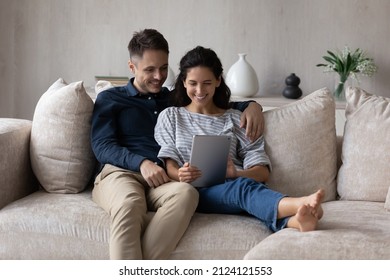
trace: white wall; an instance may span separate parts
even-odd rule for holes
[[[390,97],[390,19],[390,0],[294,0],[155,0],[0,0],[0,81],[2,86],[0,92],[0,117],[15,117],[32,119],[34,108],[40,96],[57,78],[62,77],[69,82],[83,80],[86,86],[94,86],[94,75],[130,75],[127,66],[128,55],[127,44],[134,31],[146,28],[155,28],[162,32],[170,43],[170,64],[175,73],[180,58],[188,50],[197,45],[211,47],[218,53],[227,71],[238,58],[237,53],[244,52],[248,54],[247,58],[257,72],[260,85],[259,95],[280,95],[284,87],[284,79],[292,72],[301,78],[301,87],[305,95],[321,87],[334,88],[335,74],[325,74],[314,65],[321,62],[327,49],[341,48],[345,45],[366,50],[379,66],[379,72],[372,78],[362,78],[361,87],[372,93]]]

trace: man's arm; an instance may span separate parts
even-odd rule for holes
[[[145,159],[141,164],[140,167],[140,171],[144,179],[145,179],[149,186],[155,188],[161,185],[170,181],[171,181],[166,172],[163,168],[157,165],[153,162],[149,160]]]
[[[232,102],[231,104],[233,109],[237,109],[242,112],[240,122],[240,126],[246,129],[246,134],[247,138],[251,140],[252,142],[259,138],[263,134],[264,130],[264,122],[263,109],[261,105],[254,101],[246,101],[242,102]]]
[[[91,140],[92,148],[96,158],[102,164],[111,164],[126,169],[139,172],[140,165],[146,158],[137,154],[131,153],[127,148],[120,145],[118,140],[117,133],[118,128],[116,123],[117,119],[112,101],[108,97],[109,93],[103,92],[98,95],[97,100],[96,100],[92,119]]]
[[[133,152],[128,148],[121,145],[118,139],[118,117],[116,114],[119,109],[115,109],[118,105],[113,102],[109,96],[111,93],[101,92],[96,101],[92,121],[92,127],[91,138],[92,148],[98,161],[102,164],[111,164],[131,171],[140,172],[150,187],[157,187],[165,183],[170,181],[170,179],[163,168],[145,157]],[[129,123],[125,125],[132,125]]]

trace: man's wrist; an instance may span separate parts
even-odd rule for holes
[[[263,112],[263,108],[261,104],[260,104],[254,100],[251,100],[248,102],[253,103],[254,103],[258,105],[259,107],[260,105],[260,109],[262,113]]]

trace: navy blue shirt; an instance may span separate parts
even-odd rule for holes
[[[154,139],[154,129],[160,112],[171,105],[170,91],[165,87],[158,93],[140,94],[133,85],[134,78],[132,78],[126,86],[110,88],[98,94],[95,104],[92,120],[92,131],[91,136],[92,148],[97,159],[102,165],[107,164],[111,164],[126,169],[139,172],[142,161],[148,159],[163,167],[162,162],[157,157],[160,147]],[[248,106],[249,102],[234,103],[234,107],[242,111]]]

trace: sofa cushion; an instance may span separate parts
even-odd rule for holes
[[[272,233],[266,226],[255,217],[248,215],[208,214],[199,213],[195,213],[190,224],[175,250],[168,259],[182,259],[186,260],[190,259],[205,260],[209,260],[242,259],[248,251]]]
[[[264,112],[265,124],[265,130],[264,134],[266,143],[265,148],[271,160],[272,166],[272,170],[269,181],[269,186],[273,189],[291,196],[300,196],[307,195],[314,192],[321,186],[326,191],[325,201],[334,200],[336,195],[337,154],[336,143],[335,114],[335,104],[330,91],[324,88],[314,92],[302,99],[281,107]]]
[[[282,230],[268,237],[252,249],[246,254],[245,259],[282,260],[303,259],[326,260],[376,260],[381,259],[386,260],[390,260],[390,215],[383,207],[384,202],[354,201],[331,201],[323,204],[325,214],[318,224],[318,230],[303,233],[291,228]]]
[[[91,189],[85,191],[77,194],[58,194],[48,193],[42,190],[36,192],[5,207],[0,213],[0,259],[109,259],[110,216],[92,200]],[[266,226],[257,219],[248,215],[232,215],[195,213],[189,226],[174,252],[170,255],[169,259],[203,259],[207,260],[214,259],[242,259],[249,250],[272,233]],[[153,217],[154,212],[148,212],[149,218]]]
[[[87,94],[83,86],[83,82],[76,82],[69,84],[60,78],[42,95],[36,106],[34,114],[31,133],[30,150],[31,162],[33,170],[42,187],[48,192],[61,193],[76,193],[82,191],[87,185],[91,178],[96,162],[93,155],[90,142],[90,137],[91,119],[94,105],[92,100]]]
[[[387,195],[385,203],[385,209],[389,210],[390,212],[390,186],[387,193]]]
[[[109,217],[102,208],[92,201],[91,194],[89,190],[76,194],[63,194],[51,193],[41,190],[8,205],[0,211],[0,259],[109,259]]]
[[[95,92],[97,96],[100,92],[101,92],[111,88],[114,87],[111,82],[104,80],[99,80],[95,85]]]
[[[338,192],[342,200],[363,200],[384,202],[388,191],[390,179],[390,151],[389,147],[390,131],[390,99],[383,97],[370,94],[358,88],[354,88],[348,87],[346,94],[347,105],[346,108],[346,121],[344,133],[344,138],[342,150],[342,165],[339,171],[338,178]]]

